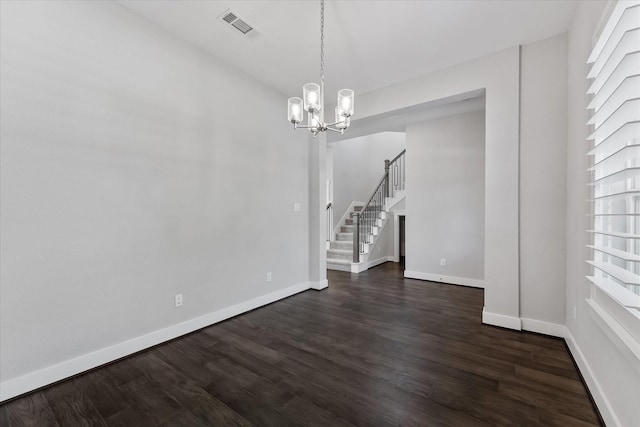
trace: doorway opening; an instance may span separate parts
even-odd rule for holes
[[[399,249],[399,261],[404,267],[405,255],[405,221],[406,215],[399,215],[398,219],[399,219],[398,245]]]

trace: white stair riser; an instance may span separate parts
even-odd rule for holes
[[[334,259],[339,260],[345,260],[350,261],[354,258],[352,252],[346,251],[332,250],[328,250],[327,253],[327,262],[329,262]]]
[[[351,270],[351,265],[349,264],[336,264],[329,262],[327,262],[327,269],[334,270],[350,272]]]

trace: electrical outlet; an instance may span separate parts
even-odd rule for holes
[[[440,266],[445,266],[447,265],[445,257],[444,259],[443,257],[440,261]]]
[[[573,306],[573,318],[574,324],[577,320],[577,310],[576,306]]]
[[[294,204],[294,211],[298,212],[301,211],[301,204],[297,202],[295,203]]]
[[[181,294],[176,294],[174,298],[174,302],[175,308],[182,307],[183,305],[183,295]]]
[[[272,272],[267,272],[266,275],[266,280],[267,282],[271,282],[272,280]]]

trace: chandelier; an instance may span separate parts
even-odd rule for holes
[[[288,103],[288,120],[294,125],[294,129],[302,128],[307,129],[316,137],[320,132],[329,130],[343,134],[345,129],[349,127],[350,123],[350,118],[353,114],[354,110],[354,94],[353,90],[347,89],[338,90],[337,106],[335,108],[335,121],[332,123],[325,123],[323,107],[324,107],[324,0],[321,0],[320,29],[320,69],[321,73],[320,85],[313,83],[308,83],[303,86],[303,99],[296,97],[289,98]],[[299,125],[304,119],[304,111],[307,112],[308,120],[307,125]]]

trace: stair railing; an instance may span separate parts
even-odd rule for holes
[[[400,152],[395,158],[390,161],[385,159],[385,171],[383,176],[360,212],[355,213],[354,217],[353,248],[353,262],[356,263],[360,262],[360,254],[364,252],[364,245],[370,243],[370,238],[373,227],[378,226],[378,220],[381,219],[381,213],[385,208],[386,197],[395,197],[397,192],[405,189],[405,171],[406,149]]]
[[[387,178],[386,197],[394,197],[397,192],[405,189],[405,171],[406,149],[401,152],[391,161],[385,159],[385,175]]]
[[[378,225],[377,222],[380,217],[380,213],[384,210],[385,195],[387,186],[388,178],[386,173],[379,182],[368,200],[362,208],[360,212],[357,212],[354,216],[353,251],[353,262],[360,262],[360,254],[364,252],[364,245],[370,243],[369,239],[373,228]]]

